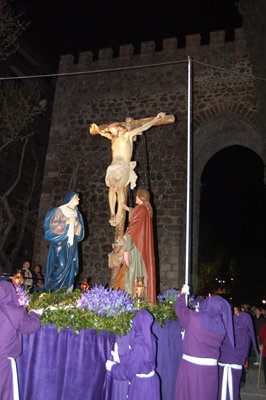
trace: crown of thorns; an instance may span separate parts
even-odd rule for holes
[[[114,127],[117,128],[119,130],[124,132],[127,131],[127,128],[122,125],[121,123],[115,122],[110,124],[104,129],[107,131],[111,130],[109,129]]]

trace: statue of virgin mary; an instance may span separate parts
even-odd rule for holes
[[[77,207],[79,203],[79,197],[78,193],[70,192],[65,197],[61,205],[51,210],[46,214],[44,222],[45,238],[51,243],[50,246],[46,265],[45,282],[45,288],[48,290],[55,291],[65,286],[70,291],[73,289],[74,279],[79,270],[78,249],[78,242],[82,241],[84,236],[84,224],[82,216]]]

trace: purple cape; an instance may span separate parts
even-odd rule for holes
[[[39,316],[34,313],[28,314],[26,310],[21,306],[19,304],[15,289],[11,283],[7,281],[0,281],[0,362],[0,400],[13,400],[12,375],[11,364],[8,357],[17,358],[21,352],[21,333],[35,333],[40,327],[40,323]]]

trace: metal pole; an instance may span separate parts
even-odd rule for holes
[[[191,96],[192,92],[191,77],[191,58],[189,55],[188,60],[188,105],[187,128],[187,193],[186,216],[186,249],[185,272],[185,284],[188,285],[189,281],[190,254],[190,212],[191,208],[190,204],[191,186]]]

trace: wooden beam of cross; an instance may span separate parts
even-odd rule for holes
[[[151,122],[154,118],[155,117],[150,117],[141,119],[133,120],[135,119],[129,117],[124,121],[120,122],[116,122],[120,125],[124,127],[128,130],[132,130],[144,125],[145,124]],[[172,114],[168,114],[170,115],[166,115],[161,119],[157,121],[152,125],[154,126],[172,124],[175,122],[175,116]],[[110,124],[103,124],[98,127],[102,130],[106,129]]]

